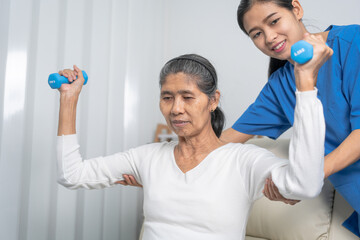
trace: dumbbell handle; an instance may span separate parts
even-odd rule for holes
[[[48,83],[52,89],[56,89],[60,88],[62,84],[71,84],[66,77],[59,75],[61,74],[55,73],[51,73],[53,74],[50,74],[48,79]],[[85,85],[87,83],[88,77],[85,71],[82,71],[84,79],[85,79],[84,84]]]

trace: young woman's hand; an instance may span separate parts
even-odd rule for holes
[[[135,178],[131,175],[123,174],[124,180],[116,182],[116,183],[126,186],[143,187],[142,185],[137,182]]]
[[[294,67],[294,71],[295,75],[297,89],[300,91],[304,91],[313,90],[316,85],[317,77],[319,70],[324,63],[332,56],[333,50],[327,46],[322,36],[321,35],[317,35],[306,33],[304,36],[304,40],[309,43],[313,46],[313,57],[308,63],[302,64],[295,63]]]
[[[65,77],[68,78],[69,82],[73,84],[62,84],[59,90],[62,95],[70,96],[74,97],[78,97],[80,93],[85,80],[83,76],[82,72],[75,64],[74,66],[74,70],[69,69],[65,69],[58,72],[59,74],[60,75]]]
[[[282,196],[279,191],[275,184],[273,182],[271,178],[272,177],[270,177],[266,179],[264,188],[263,193],[265,197],[272,201],[281,201],[285,203],[286,204],[294,205],[299,202],[301,201],[299,200],[297,200],[287,199]]]

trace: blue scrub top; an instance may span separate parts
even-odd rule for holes
[[[318,97],[321,101],[323,105],[326,124],[325,151],[325,156],[340,145],[345,138],[355,129],[360,129],[360,25],[350,25],[348,26],[331,26],[325,31],[329,31],[327,43],[334,51],[333,56],[320,68],[317,81]],[[256,100],[235,123],[232,128],[240,132],[256,135],[263,135],[275,139],[292,126],[294,120],[295,94],[296,87],[294,73],[294,67],[289,61],[285,66],[279,69],[271,75],[268,82],[264,87]],[[334,186],[355,210],[354,214],[343,224],[355,234],[360,237],[360,160],[329,177]]]

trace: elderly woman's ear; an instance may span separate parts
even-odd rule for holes
[[[210,100],[210,111],[214,111],[218,106],[220,98],[220,91],[218,90],[216,90],[214,95]]]

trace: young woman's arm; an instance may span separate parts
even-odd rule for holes
[[[351,132],[347,138],[335,149],[325,157],[325,164],[324,168],[325,174],[325,178],[345,168],[360,159],[360,128]]]
[[[231,128],[229,128],[222,132],[220,139],[225,142],[240,143],[244,143],[254,136],[255,135],[246,134],[235,130]]]
[[[359,61],[360,57],[360,28],[358,25],[355,32],[351,34],[352,41],[350,47],[346,50],[347,52],[346,58],[343,60],[344,64],[342,70],[343,82],[348,100],[347,104],[352,107],[348,116],[352,128],[351,132],[340,145],[325,157],[325,172],[326,176],[333,174],[345,168],[360,159],[360,83],[360,65]]]

